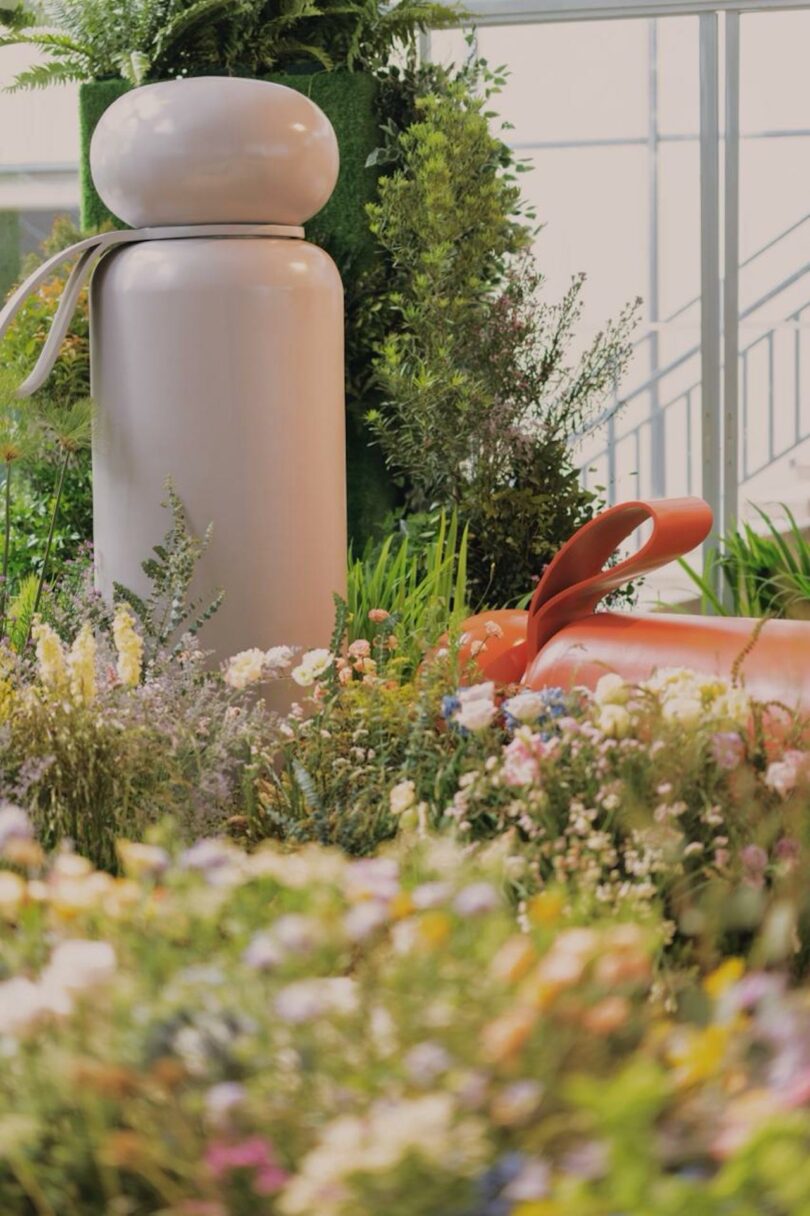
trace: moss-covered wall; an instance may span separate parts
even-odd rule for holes
[[[335,191],[323,210],[306,224],[308,239],[326,248],[339,266],[361,263],[372,255],[374,247],[364,212],[365,204],[374,197],[378,172],[365,166],[368,156],[379,143],[379,129],[376,106],[377,85],[373,77],[364,73],[318,72],[309,74],[279,74],[268,77],[272,82],[285,85],[306,94],[326,113],[335,128],[340,150],[340,173]],[[101,114],[131,87],[121,80],[87,82],[80,88],[80,130],[81,146],[80,169],[82,227],[89,229],[111,222],[118,227],[124,226],[104,205],[93,187],[89,165],[90,141]]]
[[[274,74],[267,79],[303,91],[326,113],[335,128],[340,151],[340,172],[336,189],[323,210],[306,224],[307,238],[330,252],[347,284],[375,256],[375,242],[369,231],[364,207],[375,195],[378,170],[366,167],[367,156],[380,144],[376,81],[366,73],[318,72],[305,74]],[[373,533],[396,500],[396,494],[378,449],[369,447],[369,436],[362,417],[363,403],[357,403],[347,417],[347,448],[349,531],[357,549]],[[93,131],[103,112],[131,86],[119,80],[84,83],[80,90],[80,126],[81,146],[80,167],[82,227],[90,229],[110,222],[120,228],[123,224],[108,211],[95,191],[89,170],[89,147]]]
[[[19,213],[15,211],[0,211],[0,303],[19,276],[21,262],[20,255],[20,236]]]

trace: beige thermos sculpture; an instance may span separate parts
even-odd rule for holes
[[[108,599],[116,582],[143,591],[142,561],[168,529],[165,484],[170,477],[197,534],[213,522],[213,537],[198,574],[199,590],[224,588],[226,600],[201,637],[220,659],[248,647],[289,643],[308,647],[328,644],[333,618],[333,593],[345,590],[346,538],[342,283],[326,252],[305,242],[301,225],[324,205],[336,184],[339,150],[328,118],[306,96],[277,84],[209,76],[146,86],[124,95],[105,112],[93,136],[89,158],[96,189],[110,209],[135,230],[94,237],[73,248],[79,256],[41,363],[20,391],[32,393],[47,375],[82,283],[95,266],[91,287],[92,386],[97,409],[93,446],[94,523],[98,586]],[[25,293],[21,288],[3,312],[13,312]]]

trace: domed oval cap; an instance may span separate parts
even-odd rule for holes
[[[133,227],[185,224],[260,223],[299,225],[322,209],[334,189],[340,164],[336,136],[327,116],[303,94],[280,84],[229,77],[199,77],[143,86],[120,97],[103,114],[91,139],[90,158],[92,177],[99,195],[114,214]]]

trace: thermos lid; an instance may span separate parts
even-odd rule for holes
[[[336,136],[327,116],[303,94],[279,84],[231,77],[199,77],[143,86],[120,97],[103,113],[91,140],[90,162],[93,181],[100,196],[113,213],[132,227],[190,224],[264,223],[299,225],[319,211],[331,195],[338,177],[339,157]]]

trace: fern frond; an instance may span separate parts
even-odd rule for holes
[[[4,88],[2,92],[11,93],[16,93],[24,90],[46,88],[56,84],[74,83],[86,80],[88,74],[84,65],[78,63],[60,62],[52,62],[47,64],[36,65],[18,74],[12,83]]]
[[[182,38],[206,23],[212,22],[244,7],[243,0],[196,0],[189,7],[180,12],[161,28],[155,42],[155,60],[162,56]]]

